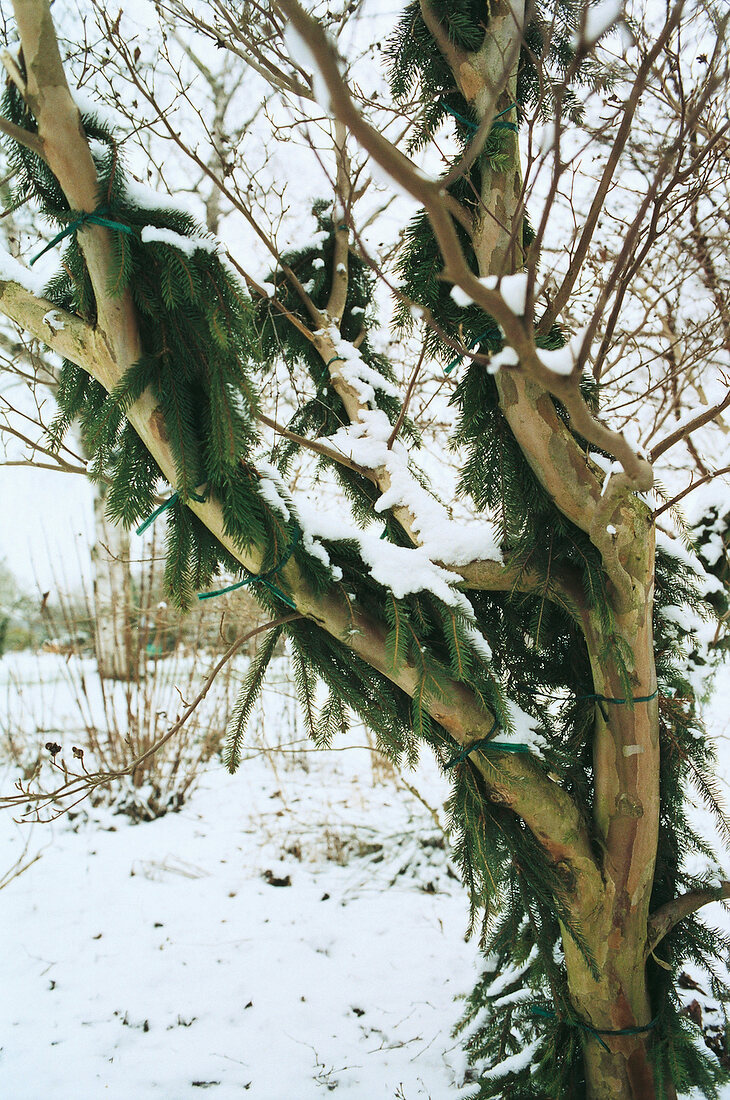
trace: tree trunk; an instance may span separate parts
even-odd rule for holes
[[[652,581],[654,568],[653,538],[648,532],[642,504],[623,504],[623,523],[633,535],[617,553],[631,580],[635,594],[631,606],[615,609],[610,638],[595,612],[584,614],[584,633],[591,662],[595,694],[606,697],[597,701],[594,749],[594,821],[603,849],[604,896],[596,899],[592,917],[582,928],[599,974],[595,978],[573,940],[565,933],[564,942],[570,996],[579,1019],[600,1032],[649,1027],[653,1015],[648,992],[645,960],[650,901],[654,877],[659,825],[659,724],[654,653]],[[648,1052],[651,1030],[630,1035],[593,1035],[587,1030],[583,1047],[588,1096],[593,1100],[652,1100],[657,1091]],[[628,665],[631,700],[612,653],[617,634]],[[665,1095],[674,1095],[671,1085]]]
[[[657,1092],[648,1052],[651,1031],[630,1035],[594,1035],[590,1028],[605,1032],[648,1026],[652,1018],[646,974],[645,950],[659,828],[659,728],[657,699],[632,703],[656,690],[653,627],[654,534],[645,505],[623,493],[613,505],[611,488],[596,506],[594,522],[602,540],[611,528],[620,532],[606,551],[613,568],[607,580],[613,615],[610,627],[586,606],[583,612],[583,630],[593,673],[593,692],[612,700],[632,697],[626,704],[597,702],[594,741],[594,827],[605,854],[594,896],[575,896],[571,907],[594,963],[594,973],[567,929],[563,933],[569,991],[576,1018],[585,1027],[583,1048],[589,1100],[653,1100]],[[562,431],[552,397],[538,385],[502,370],[496,376],[502,410],[535,474],[571,521],[581,527],[587,498],[578,493],[566,501],[564,486],[575,480],[576,452]],[[508,136],[505,143],[512,142],[512,161],[503,173],[484,172],[480,221],[474,243],[480,275],[504,276],[521,269],[521,167],[517,136]],[[495,87],[502,58],[491,58],[488,35],[479,60]],[[497,105],[502,108],[516,99],[516,69]],[[617,646],[623,655],[631,686],[630,692],[617,664]]]
[[[121,526],[107,523],[104,513],[104,494],[99,490],[94,499],[95,543],[92,553],[94,577],[95,647],[99,674],[104,678],[116,680],[130,680],[135,678],[138,670],[139,652],[131,619],[133,608],[129,559],[130,547],[129,533]]]
[[[598,968],[598,978],[594,977],[572,938],[565,932],[564,943],[570,993],[578,1018],[587,1026],[583,1043],[587,1093],[590,1100],[653,1100],[656,1094],[653,1071],[646,1049],[652,1032],[648,1031],[633,1035],[610,1035],[605,1032],[649,1025],[651,1018],[644,963],[645,924],[636,918],[625,921],[620,905],[614,904],[602,909],[593,929],[587,938]],[[599,1035],[592,1034],[588,1028],[595,1028]]]

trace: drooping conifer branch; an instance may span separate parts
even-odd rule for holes
[[[345,312],[351,302],[347,295],[351,284],[349,229],[344,217],[349,217],[355,196],[352,180],[352,168],[346,144],[346,128],[340,123],[335,123],[334,147],[336,163],[335,210],[331,223],[332,253],[328,258],[330,286],[325,305],[320,309],[312,302],[310,312],[313,316],[314,329],[304,328],[305,336],[317,351],[349,422],[367,438],[369,419],[374,410],[357,376],[358,341],[368,332],[364,325],[358,338],[345,347],[341,336]],[[429,495],[408,468],[408,463],[393,450],[393,431],[388,439],[372,437],[368,453],[377,456],[366,465],[349,457],[347,432],[331,444],[316,440],[312,445],[303,440],[301,444],[324,455],[334,453],[335,461],[363,475],[378,487],[381,495],[391,494],[396,478],[399,486],[387,511],[415,546],[423,545],[428,526],[417,504]],[[484,560],[484,567],[479,573],[479,586],[504,591],[523,588],[530,583],[518,575],[514,568],[502,566],[500,562]],[[302,319],[288,310],[274,297],[274,303],[299,331],[303,331]],[[283,274],[297,264],[293,258],[291,264],[281,263]],[[348,356],[355,356],[355,371],[353,376]],[[454,566],[446,566],[466,579],[466,574]],[[469,586],[478,574],[471,569]],[[429,497],[426,503],[432,510],[435,502]],[[440,522],[449,524],[445,511]],[[398,446],[403,450],[405,443],[401,441]]]
[[[597,873],[586,828],[571,797],[545,775],[543,770],[525,757],[510,758],[497,767],[476,757],[475,761],[496,801],[517,813],[531,829],[551,860],[572,866],[576,882],[583,876]],[[302,614],[315,622],[411,697],[420,690],[419,670],[408,660],[395,667],[387,660],[384,628],[336,592],[322,594],[312,592],[293,561],[282,572]],[[62,316],[69,330],[59,328],[49,334],[42,317],[53,304],[36,297],[16,283],[4,282],[0,296],[0,310],[23,327],[94,375],[100,382],[120,371],[110,352],[108,337],[72,314]],[[468,744],[491,731],[494,719],[464,683],[445,683],[443,692],[428,702],[433,717],[459,744]],[[254,546],[247,555],[225,531],[225,523],[219,502],[190,500],[188,505],[235,559],[254,572],[260,570],[263,550]],[[156,425],[149,429],[150,449],[161,468],[174,468],[174,461],[154,407],[147,415]],[[128,412],[131,421],[141,420],[150,405],[146,394]]]
[[[0,304],[16,320],[87,371],[109,391],[114,390],[141,353],[135,314],[126,292],[115,298],[108,292],[108,278],[112,265],[108,230],[91,225],[78,234],[96,297],[98,322],[94,327],[69,313],[69,328],[45,331],[43,319],[47,304],[11,282],[5,282]],[[29,103],[45,141],[49,164],[64,192],[78,210],[95,210],[97,198],[96,170],[79,119],[78,112],[65,82],[49,10],[44,0],[19,0],[19,22],[28,72]],[[569,894],[577,883],[598,874],[588,834],[576,802],[528,758],[510,758],[500,766],[475,758],[495,802],[509,808],[526,822],[549,860],[571,867]],[[384,627],[337,591],[317,592],[308,584],[294,560],[280,571],[295,599],[299,614],[312,620],[409,696],[423,694],[422,672],[410,660],[388,661]],[[493,729],[494,716],[464,683],[446,680],[426,700],[434,720],[459,744],[466,745]],[[145,389],[125,412],[164,475],[175,484],[176,460],[164,417],[153,394]],[[245,547],[228,530],[221,500],[189,498],[187,505],[231,556],[253,573],[260,571],[266,548],[253,543]]]
[[[444,260],[443,276],[460,288],[503,328],[507,342],[517,354],[520,374],[533,381],[563,404],[576,431],[598,448],[609,451],[621,462],[632,490],[648,490],[654,481],[650,464],[636,454],[623,435],[610,429],[591,413],[580,391],[578,377],[557,375],[540,361],[528,321],[514,314],[497,290],[489,289],[468,267],[454,225],[449,197],[438,181],[431,180],[415,169],[412,163],[381,134],[366,122],[356,107],[339,70],[335,54],[322,27],[305,12],[295,0],[279,0],[279,5],[306,42],[316,60],[329,92],[332,109],[353,133],[361,144],[389,175],[426,208]],[[558,507],[584,530],[590,533],[592,516],[600,496],[600,484],[576,446],[575,464],[569,457],[571,437],[554,412],[546,409],[544,414],[536,410],[525,423],[524,437],[527,442],[543,415],[555,420],[543,434],[543,444],[538,455],[526,454],[538,477],[545,476],[544,458],[557,443],[567,454],[565,468],[555,472],[549,490]],[[581,477],[572,484],[581,463]]]
[[[297,688],[313,735],[320,745],[346,725],[346,704],[356,711],[397,759],[412,759],[418,743],[428,744],[449,769],[455,850],[473,901],[500,909],[488,928],[489,946],[516,981],[497,998],[484,980],[469,1005],[474,1027],[467,1044],[484,1099],[502,1097],[504,1078],[491,1072],[529,1041],[535,1056],[516,1070],[514,1088],[527,1096],[568,1096],[586,1080],[590,1098],[652,1096],[654,1074],[660,1095],[671,1095],[672,1076],[697,1054],[662,969],[643,959],[648,935],[665,935],[663,955],[676,970],[688,956],[711,962],[720,952],[691,914],[714,893],[679,864],[679,852],[704,850],[683,819],[682,785],[691,774],[711,797],[705,746],[681,647],[694,636],[675,609],[703,607],[684,564],[655,553],[648,509],[632,495],[646,473],[639,460],[605,478],[584,443],[596,429],[597,394],[575,373],[563,382],[539,373],[528,291],[524,318],[506,307],[507,297],[475,276],[507,272],[530,247],[521,236],[522,194],[515,131],[497,132],[454,187],[475,186],[464,220],[439,181],[424,179],[353,115],[352,130],[429,209],[436,231],[414,218],[430,251],[407,288],[409,303],[420,302],[418,280],[451,308],[430,313],[455,346],[477,347],[487,319],[494,322],[477,365],[461,372],[455,392],[460,418],[453,442],[464,450],[461,487],[478,513],[498,518],[506,561],[472,561],[436,579],[396,597],[382,563],[390,558],[402,578],[411,562],[434,567],[424,554],[407,548],[393,518],[418,542],[417,518],[397,503],[386,517],[387,543],[368,532],[328,539],[299,515],[283,481],[293,452],[280,448],[267,490],[276,499],[270,522],[248,528],[250,497],[237,492],[263,470],[254,433],[232,448],[228,479],[207,468],[209,491],[168,508],[169,531],[184,525],[215,566],[273,575],[298,608],[283,624],[275,593],[257,592],[277,624],[260,653],[270,656],[283,629],[295,651]],[[397,429],[409,443],[411,426],[400,412],[393,371],[368,340],[373,288],[332,207],[319,202],[317,242],[281,257],[273,247],[275,296],[269,305],[238,295],[241,322],[252,316],[260,344],[246,344],[243,322],[223,379],[254,420],[257,388],[246,368],[267,372],[282,360],[309,370],[315,394],[284,431],[293,445],[308,446],[334,467],[358,517],[373,520],[392,471],[379,455],[371,466],[339,458],[371,416],[374,440],[391,449]],[[178,286],[212,274],[211,301],[231,302],[224,275],[195,254],[200,236],[192,221],[178,226],[187,238],[171,257],[163,240],[142,248],[144,230],[174,230],[166,211],[125,205],[121,172],[118,214],[129,223],[131,286],[138,309],[140,344],[160,359],[193,374],[221,320],[199,311],[197,329],[183,331],[200,357],[156,343],[150,315],[175,336]],[[118,316],[103,302],[106,283],[96,279],[100,321],[91,294],[75,310],[35,299],[11,281],[0,286],[0,309],[114,390],[128,372],[131,343],[117,337]],[[523,28],[489,20],[508,6],[476,0],[426,0],[469,60],[468,126],[491,131],[495,87],[513,88],[514,66],[500,70],[486,37],[503,32],[514,46]],[[436,97],[423,97],[413,128],[441,125],[444,103],[464,112],[450,71],[422,23],[418,0],[407,7],[390,56],[407,55],[419,73],[436,71]],[[174,488],[180,455],[153,371],[148,384],[125,409],[145,440],[143,487],[149,500],[161,472]],[[582,0],[561,0],[547,10],[560,23],[560,50],[539,39],[546,22],[526,28],[520,80],[534,63],[550,88],[551,63],[562,76],[576,27],[587,23]],[[520,742],[531,727],[546,758],[495,751],[497,724]],[[239,740],[267,662],[256,658],[235,720]],[[519,369],[503,368],[495,380],[482,368],[503,346],[503,337],[522,353]],[[81,230],[79,244],[103,256],[93,276],[105,275],[104,230]],[[42,210],[64,223],[65,199],[38,186]],[[460,308],[443,285],[454,275],[477,305]],[[87,275],[74,239],[63,256],[83,282]],[[98,145],[99,132],[85,115],[74,140]],[[331,692],[318,718],[313,684],[319,675]],[[349,168],[340,154],[337,187],[348,206]],[[231,409],[223,400],[214,433],[224,439]],[[203,372],[197,375],[196,408],[211,400]],[[549,997],[553,1005],[536,1022],[528,1006]],[[426,285],[425,268],[445,270],[449,278]],[[601,448],[621,458],[620,441],[608,434]],[[207,429],[202,417],[189,441],[195,451]],[[44,320],[49,304],[66,324],[56,329]],[[115,405],[95,389],[100,416]],[[196,292],[178,313],[195,312],[201,301]],[[338,119],[335,144],[344,152],[344,120]],[[124,447],[143,451],[124,424]],[[481,185],[502,164],[505,178]],[[98,179],[111,179],[95,152]],[[69,422],[77,405],[58,402]],[[481,210],[501,232],[490,237]],[[408,279],[408,247],[399,275]],[[114,134],[101,137],[113,154]],[[554,398],[564,384],[563,409]]]

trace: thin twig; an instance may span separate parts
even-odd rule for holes
[[[262,632],[302,617],[295,613],[266,622],[236,639],[215,665],[198,693],[180,717],[161,738],[123,768],[99,772],[86,772],[82,775],[69,773],[67,767],[63,765],[65,775],[69,776],[62,785],[50,792],[23,790],[21,780],[17,784],[20,794],[0,797],[0,809],[18,806],[24,802],[49,803],[80,794],[80,798],[72,805],[86,797],[99,786],[105,786],[117,779],[130,774],[157,752],[181,729],[205,697],[223,667],[241,648],[244,644]],[[66,812],[71,806],[64,806],[53,818]],[[35,808],[36,818],[41,808]],[[30,807],[25,813],[31,813]]]

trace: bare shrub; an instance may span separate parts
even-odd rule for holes
[[[51,789],[72,772],[122,773],[110,783],[94,785],[90,795],[92,806],[104,805],[137,821],[150,820],[182,807],[206,765],[220,748],[232,704],[240,684],[241,670],[233,661],[226,663],[214,687],[176,733],[153,752],[199,691],[217,648],[246,626],[239,599],[234,623],[224,600],[183,615],[160,600],[159,582],[152,564],[136,581],[133,621],[124,628],[134,637],[135,653],[131,676],[123,681],[102,675],[93,650],[98,609],[90,593],[72,599],[60,595],[55,604],[44,603],[45,639],[37,651],[6,656],[0,706],[0,757],[10,764],[22,783]]]

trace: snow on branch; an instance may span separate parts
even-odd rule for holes
[[[469,268],[457,234],[450,197],[439,181],[429,180],[393,145],[364,119],[356,107],[340,71],[335,51],[321,25],[308,15],[295,0],[281,0],[279,5],[307,46],[327,86],[334,113],[353,133],[362,146],[394,180],[425,207],[444,260],[443,276],[452,282],[502,326],[507,341],[519,357],[520,369],[537,381],[562,402],[570,418],[572,427],[591,443],[614,454],[625,470],[630,488],[640,491],[648,490],[653,483],[653,473],[648,462],[636,454],[622,434],[611,430],[591,413],[580,391],[577,371],[567,376],[556,374],[540,361],[528,321],[517,315],[496,287],[487,286]],[[520,306],[516,292],[511,303]],[[560,496],[555,501],[561,507]]]

